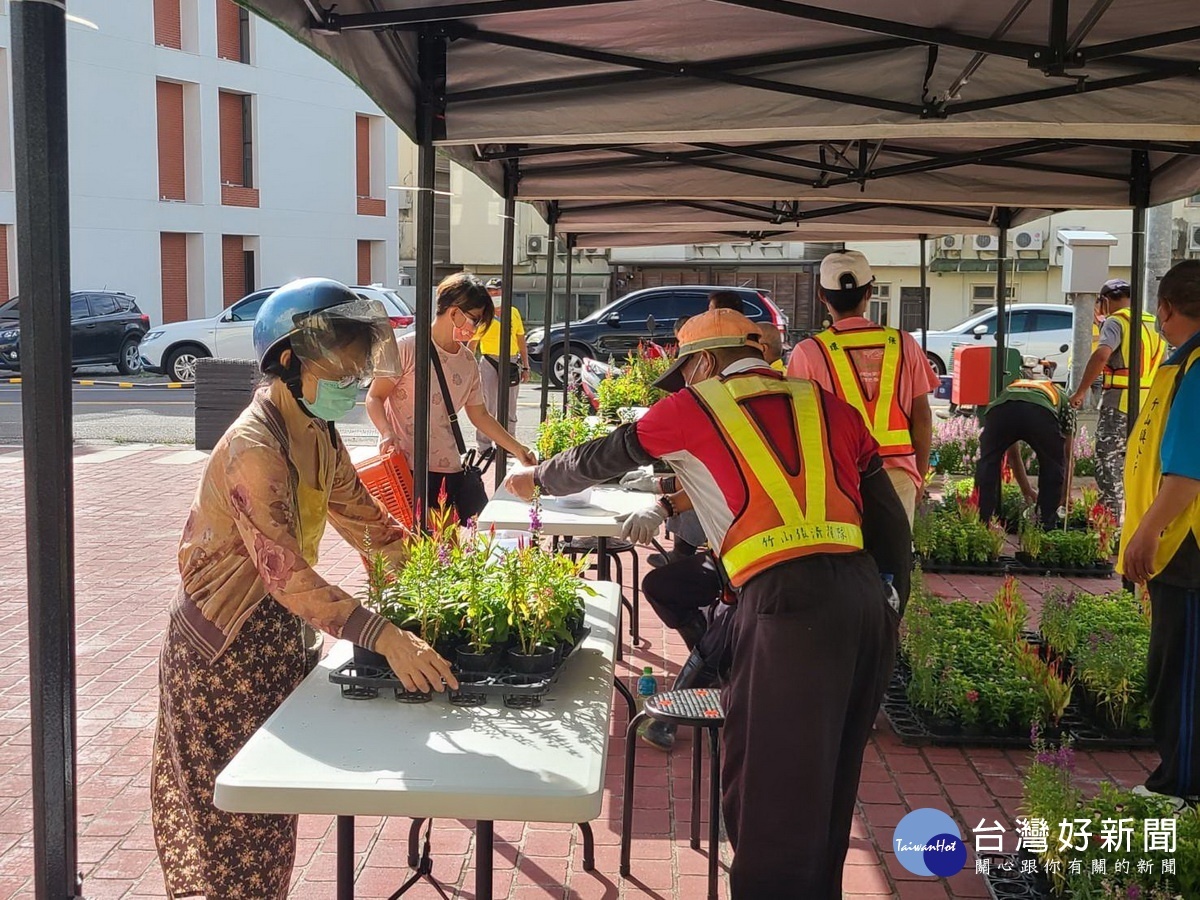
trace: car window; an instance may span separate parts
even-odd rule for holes
[[[0,318],[19,318],[19,297],[14,297],[0,305]]]
[[[253,295],[233,305],[230,309],[230,321],[253,321],[262,305],[270,294],[264,293],[258,295]]]
[[[648,297],[635,300],[623,306],[619,311],[622,323],[629,325],[643,323],[649,315],[654,315],[657,319],[663,316],[658,302],[659,298]]]
[[[1027,332],[1031,324],[1033,313],[1025,310],[1006,313],[1007,333],[1018,333]],[[988,326],[984,334],[994,335],[996,331],[996,315],[992,314],[985,320],[968,329],[968,333],[973,333],[973,328],[981,324]]]
[[[752,302],[743,300],[744,311],[744,315],[748,318],[754,321],[765,319],[769,320],[770,318],[760,306]]]
[[[115,298],[121,312],[136,312],[138,308],[133,298],[124,296],[119,296]]]
[[[91,316],[86,297],[82,295],[71,296],[71,320],[85,319]]]
[[[1040,310],[1035,313],[1034,324],[1030,330],[1037,332],[1068,330],[1073,329],[1073,316],[1071,312],[1065,311],[1056,311]]]
[[[119,311],[119,307],[115,298],[110,295],[90,295],[89,302],[93,315],[98,317],[113,315]]]

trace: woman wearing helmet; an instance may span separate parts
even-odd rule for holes
[[[494,304],[483,283],[468,273],[459,273],[443,279],[437,287],[436,315],[431,327],[433,348],[440,362],[455,413],[464,408],[474,427],[525,465],[536,464],[536,457],[488,412],[482,392],[479,371],[474,355],[464,346],[481,328],[486,329],[494,315]],[[369,389],[366,405],[369,416],[380,433],[380,453],[401,452],[412,466],[414,441],[416,336],[408,333],[398,341],[399,366],[390,377],[381,370]],[[463,521],[480,513],[480,509],[461,507],[456,496],[463,470],[460,453],[436,374],[431,378],[428,470],[428,497],[437,497],[444,485],[449,500]]]
[[[212,798],[217,775],[316,663],[306,652],[304,623],[382,653],[407,687],[422,689],[457,686],[447,663],[415,635],[403,632],[318,575],[314,567],[327,521],[359,552],[380,551],[396,563],[404,560],[406,530],[388,515],[363,488],[332,423],[354,408],[360,381],[396,353],[387,314],[377,302],[363,300],[339,283],[323,279],[302,279],[278,288],[263,305],[253,326],[255,347],[266,381],[214,449],[202,477],[179,545],[181,587],[172,608],[160,660],[160,702],[152,772],[152,820],[169,896],[206,896],[211,900],[286,898],[295,850],[296,816],[230,814],[215,808]]]

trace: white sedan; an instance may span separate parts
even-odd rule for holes
[[[146,334],[140,345],[143,369],[156,374],[166,374],[173,382],[192,382],[195,378],[197,359],[213,357],[227,359],[251,360],[255,358],[252,335],[255,317],[262,304],[276,288],[267,288],[249,294],[215,317],[171,323],[160,326]],[[367,286],[354,286],[350,289],[365,298],[379,300],[389,312],[389,317],[398,337],[413,327],[414,317],[411,305],[394,290],[377,285]]]
[[[1006,346],[1017,349],[1022,356],[1055,361],[1058,372],[1065,376],[1069,370],[1067,364],[1073,337],[1074,310],[1071,306],[1060,304],[1020,303],[1006,307]],[[951,371],[954,347],[978,343],[994,346],[998,311],[994,307],[977,314],[950,329],[929,332],[927,338],[927,356],[939,376]],[[919,344],[922,339],[920,330],[911,333]]]

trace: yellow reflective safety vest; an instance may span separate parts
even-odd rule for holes
[[[1159,367],[1139,414],[1136,426],[1128,438],[1124,476],[1126,506],[1117,569],[1122,572],[1125,548],[1159,492],[1162,480],[1161,461],[1161,446],[1168,416],[1182,377],[1192,365],[1200,362],[1200,347],[1191,352],[1183,364],[1165,364]],[[1156,574],[1162,571],[1178,551],[1189,531],[1200,541],[1200,497],[1164,529],[1155,558],[1152,571]]]
[[[724,378],[711,378],[690,387],[715,423],[744,480],[748,500],[727,531],[718,555],[733,586],[739,587],[764,570],[781,563],[813,554],[854,552],[863,548],[861,510],[837,485],[819,387],[813,382],[750,374],[739,374]],[[747,401],[770,396],[784,398],[792,409],[799,464],[781,459],[758,422],[751,416],[744,405]]]
[[[1142,341],[1139,370],[1140,399],[1139,408],[1146,403],[1152,381],[1164,355],[1165,343],[1156,330],[1155,315],[1148,313],[1142,313]],[[1105,389],[1117,389],[1122,391],[1119,408],[1123,412],[1128,412],[1128,388],[1130,383],[1128,366],[1131,340],[1131,312],[1129,307],[1112,312],[1111,317],[1119,319],[1123,324],[1120,354],[1126,368],[1116,369],[1105,366],[1102,383]]]
[[[824,354],[836,394],[861,413],[872,435],[880,445],[880,457],[904,456],[914,454],[910,417],[897,403],[902,369],[902,337],[900,332],[890,327],[874,327],[841,332],[830,329],[818,333],[815,337]],[[850,354],[851,350],[882,350],[883,356],[878,389],[874,399],[868,399]]]
[[[1048,398],[1053,405],[1057,407],[1060,403],[1061,395],[1059,389],[1051,381],[1028,379],[1017,379],[1007,386],[1006,390],[1032,390],[1040,392]]]

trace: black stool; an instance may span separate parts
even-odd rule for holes
[[[630,632],[631,644],[636,647],[640,642],[639,611],[640,587],[640,564],[636,546],[631,542],[617,538],[608,538],[606,542],[607,554],[616,565],[617,582],[623,585],[623,567],[620,554],[628,553],[631,559],[632,579],[632,603],[622,595],[622,605],[630,611]],[[595,553],[597,549],[597,539],[593,537],[572,537],[567,540],[564,550],[573,560],[581,555]],[[620,649],[618,640],[618,659],[620,659]]]
[[[691,826],[691,847],[698,850],[700,846],[700,792],[702,751],[699,730],[707,730],[710,744],[710,802],[708,888],[708,900],[718,900],[718,884],[720,800],[720,730],[724,723],[724,713],[718,688],[695,688],[657,693],[645,700],[643,711],[632,718],[627,728],[624,782],[624,799],[621,840],[620,872],[624,877],[630,875],[630,863],[634,798],[635,760],[638,727],[647,717],[681,726],[691,726],[697,730],[693,743]]]

